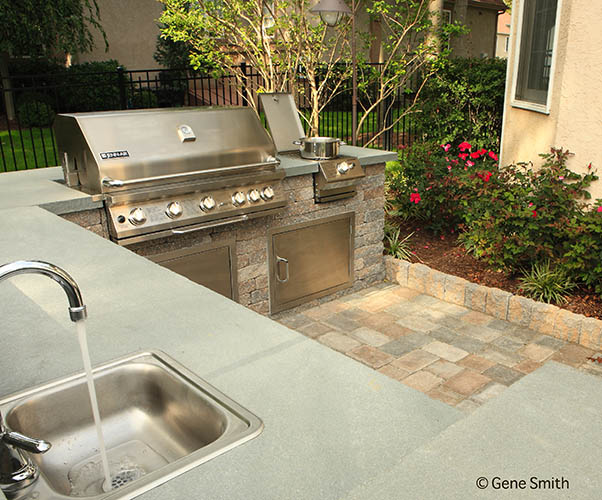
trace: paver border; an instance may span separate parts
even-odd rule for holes
[[[498,289],[472,283],[464,279],[435,270],[421,263],[413,263],[385,255],[386,279],[404,286],[448,302],[459,305],[532,330],[538,333],[548,335],[566,341],[578,344],[597,351],[602,349],[602,321],[571,312],[556,306],[536,301]]]

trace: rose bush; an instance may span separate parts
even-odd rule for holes
[[[499,167],[497,152],[475,147],[463,140],[458,146],[431,143],[414,146],[400,154],[399,164],[389,166],[387,177],[389,200],[394,208],[391,213],[400,217],[420,221],[420,225],[436,233],[457,232],[461,243],[478,258],[484,260],[493,267],[514,275],[538,263],[547,263],[565,273],[572,281],[589,286],[602,296],[602,199],[591,206],[588,188],[598,177],[590,165],[585,174],[577,174],[566,167],[569,151],[552,148],[548,154],[541,155],[544,160],[543,165],[535,170],[530,163]]]

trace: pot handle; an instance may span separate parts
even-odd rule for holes
[[[297,140],[293,141],[292,140],[292,144],[299,146],[303,145],[302,144],[301,141]]]

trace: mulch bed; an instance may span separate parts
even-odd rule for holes
[[[411,249],[416,257],[412,262],[421,262],[430,267],[445,273],[461,277],[475,283],[508,291],[514,294],[519,294],[520,284],[516,278],[490,268],[487,264],[474,258],[457,242],[457,235],[451,234],[437,236],[421,228],[415,223],[402,222],[398,224],[401,228],[400,237],[415,232],[409,242]],[[568,303],[559,307],[587,316],[602,319],[602,299],[591,290],[579,289],[569,299]]]

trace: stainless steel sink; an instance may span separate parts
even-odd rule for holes
[[[42,472],[37,482],[14,498],[35,498],[39,500],[84,497],[113,499],[132,498],[229,450],[259,435],[263,427],[261,420],[163,353],[154,351],[135,354],[97,367],[94,371],[94,376],[113,483],[116,488],[105,494],[102,489],[103,475],[97,441],[84,374],[72,376],[0,400],[0,410],[5,416],[5,422],[11,430],[50,441],[53,447],[45,454],[31,456]]]

